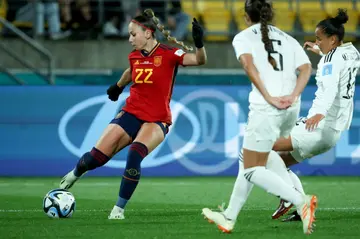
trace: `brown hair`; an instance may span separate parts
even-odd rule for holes
[[[271,41],[269,37],[269,32],[268,25],[272,20],[274,16],[272,5],[271,1],[267,0],[246,0],[245,5],[245,11],[248,15],[250,19],[253,23],[259,23],[260,21],[260,28],[262,37],[262,41],[264,44],[265,50],[267,51],[268,55],[268,60],[274,69],[278,66],[277,65],[275,60],[270,54],[273,49],[273,46]]]
[[[143,14],[144,15],[140,15],[148,21],[145,22],[150,24],[146,24],[138,20],[137,17],[133,19],[139,22],[151,30],[154,29],[153,33],[157,29],[165,36],[168,41],[176,44],[180,46],[186,50],[187,51],[192,51],[194,47],[185,45],[184,42],[178,40],[170,35],[170,31],[165,29],[164,25],[161,24],[159,20],[154,14],[153,10],[151,9],[146,9]]]

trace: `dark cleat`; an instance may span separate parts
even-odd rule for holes
[[[293,206],[293,204],[282,199],[281,198],[280,203],[276,211],[273,213],[272,218],[273,219],[277,219],[287,213]]]
[[[297,212],[296,209],[295,211],[288,215],[286,218],[282,219],[282,222],[288,222],[297,221],[301,221],[301,217],[300,216]]]

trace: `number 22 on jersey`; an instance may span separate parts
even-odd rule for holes
[[[153,73],[153,69],[149,68],[144,69],[140,68],[136,69],[135,68],[136,75],[135,79],[135,83],[142,84],[142,83],[151,84],[154,82],[150,80],[150,76],[151,77]]]

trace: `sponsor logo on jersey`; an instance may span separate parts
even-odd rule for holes
[[[141,62],[140,64],[145,65],[150,65],[153,63],[151,62],[146,60],[146,61]]]

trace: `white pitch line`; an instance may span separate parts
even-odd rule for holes
[[[171,187],[175,185],[176,186],[200,186],[205,184],[201,182],[180,182],[182,181],[176,182],[154,182],[142,181],[140,184],[150,186],[167,186]],[[5,187],[24,186],[29,187],[50,186],[58,186],[58,183],[43,183],[21,182],[0,182],[0,187]],[[356,182],[313,182],[309,183],[304,181],[303,185],[326,186],[333,186],[344,185],[355,186],[360,185],[360,181]],[[114,186],[120,186],[120,180],[117,182],[78,182],[79,187],[93,187]],[[235,182],[212,182],[211,184],[215,186],[220,186],[218,185],[227,186],[232,186]]]
[[[201,212],[201,209],[143,209],[139,208],[141,209],[129,209],[126,211],[134,211],[139,212],[143,211],[154,212],[193,212],[197,211]],[[360,207],[338,207],[336,208],[318,208],[317,211],[360,211]],[[41,212],[44,210],[36,209],[0,209],[0,213],[12,213],[31,212]],[[75,210],[78,212],[105,212],[112,211],[109,209],[87,209],[83,210]],[[273,208],[245,208],[247,209],[243,209],[243,211],[272,211],[275,209]]]
[[[169,186],[171,187],[175,185],[178,186],[200,186],[204,184],[202,183],[190,182],[168,182],[164,183],[160,182],[141,182],[142,185],[153,186]],[[21,183],[23,182],[15,183],[1,183],[0,181],[0,187],[5,187],[24,186],[29,187],[50,186],[56,186],[59,184],[57,183]],[[96,182],[92,183],[88,182],[82,182],[78,183],[79,187],[90,187],[115,186],[119,186],[121,180],[117,181],[119,182]],[[233,183],[227,182],[221,183],[223,182],[212,182],[212,185],[233,185]]]

